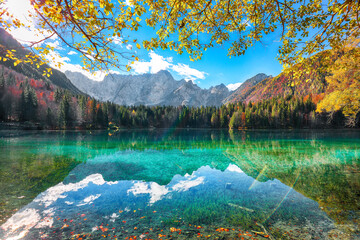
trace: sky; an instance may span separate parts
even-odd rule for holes
[[[276,33],[263,39],[262,43],[257,43],[252,47],[247,49],[245,55],[229,58],[227,55],[228,44],[210,49],[203,53],[202,59],[194,62],[190,61],[189,56],[185,53],[179,56],[175,51],[165,50],[146,51],[142,49],[137,51],[140,60],[132,65],[132,69],[130,73],[124,72],[117,69],[112,69],[111,73],[132,74],[155,73],[161,70],[168,70],[176,80],[184,79],[188,81],[192,81],[202,88],[208,88],[223,83],[231,90],[235,90],[243,82],[259,73],[275,76],[281,72],[282,68],[276,58],[278,52],[279,42],[279,38]],[[55,68],[55,62],[60,60],[63,64],[60,70],[64,72],[67,70],[81,72],[90,78],[97,81],[101,81],[107,73],[99,71],[93,74],[88,73],[81,68],[79,55],[75,52],[67,49],[58,38],[52,38],[47,42],[55,47],[55,51],[48,56],[48,60],[56,59],[49,64]],[[19,41],[25,45],[32,41],[41,39],[44,35],[38,33],[35,25],[28,16],[28,11],[33,12],[29,0],[9,0],[5,5],[9,12],[21,20],[29,23],[31,29],[12,29],[11,34]],[[142,29],[139,34],[147,35],[153,34],[152,29]],[[129,49],[133,49],[133,45],[129,44],[121,47]]]

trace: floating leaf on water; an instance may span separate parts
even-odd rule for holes
[[[61,229],[68,227],[70,226],[68,224],[64,224]]]

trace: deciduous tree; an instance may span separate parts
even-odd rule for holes
[[[139,60],[136,56],[117,47],[118,43],[124,43],[133,42],[139,48],[143,47],[148,50],[160,48],[173,50],[179,53],[187,52],[192,60],[200,59],[204,51],[214,46],[229,43],[228,53],[230,57],[244,54],[247,49],[255,43],[263,40],[265,36],[277,31],[282,44],[279,50],[279,60],[284,64],[291,64],[302,61],[304,57],[328,48],[341,48],[349,37],[357,38],[360,34],[360,24],[359,17],[360,5],[358,1],[344,0],[340,1],[334,0],[325,1],[321,0],[261,0],[248,1],[228,0],[224,1],[216,0],[171,0],[167,1],[139,0],[122,1],[102,0],[31,0],[36,13],[34,17],[45,35],[43,41],[56,35],[66,45],[82,55],[84,67],[89,70],[104,69],[111,67],[124,67],[118,59]],[[10,21],[6,20],[7,11],[1,3],[0,26],[7,28],[14,26],[21,27],[25,24],[10,16]],[[146,25],[154,29],[157,35],[145,37],[141,43],[132,32],[136,31]],[[43,55],[49,54],[54,48],[48,45],[36,49]],[[12,52],[7,52],[7,58],[15,57]],[[29,54],[28,58],[35,58]],[[14,61],[17,65],[20,60]]]
[[[347,118],[347,126],[355,126],[357,116],[360,112],[360,50],[358,46],[360,40],[356,40],[345,48],[341,55],[330,68],[331,75],[327,77],[328,87],[329,94],[325,95],[324,99],[317,105],[317,111],[319,112],[323,111],[332,112],[341,110]]]

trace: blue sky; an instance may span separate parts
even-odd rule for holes
[[[214,48],[205,52],[201,60],[194,62],[189,61],[187,55],[181,56],[177,56],[172,53],[165,52],[163,56],[173,56],[174,61],[181,62],[187,64],[191,67],[201,71],[206,72],[206,78],[195,80],[195,81],[200,87],[207,88],[224,82],[225,85],[242,82],[259,73],[263,73],[274,76],[280,73],[282,69],[282,67],[276,59],[278,48],[278,44],[274,43],[268,44],[262,44],[258,43],[246,51],[245,55],[229,58],[227,55],[227,47]],[[181,78],[181,76],[177,76],[177,74],[173,73],[174,77]]]
[[[207,50],[203,55],[202,59],[194,62],[190,61],[188,54],[178,55],[176,52],[168,50],[157,50],[149,52],[142,49],[138,50],[130,45],[125,46],[121,46],[124,50],[132,48],[132,51],[136,51],[140,59],[133,67],[131,74],[139,74],[147,72],[154,73],[160,70],[169,70],[176,80],[184,79],[191,80],[204,89],[222,83],[226,85],[240,83],[253,76],[259,73],[263,73],[274,76],[280,73],[282,69],[276,58],[278,51],[279,43],[279,37],[275,32],[272,36],[268,36],[263,39],[262,43],[258,43],[246,51],[245,55],[236,57],[228,58],[227,53],[228,45],[226,44]],[[94,76],[81,70],[79,55],[66,48],[56,37],[47,42],[54,45],[56,50],[49,55],[49,60],[53,58],[57,61],[64,63],[62,71],[69,70],[82,72],[94,80],[102,80],[106,73],[101,72],[97,72]],[[25,17],[26,21],[29,19],[25,16],[31,7],[28,0],[9,0],[8,5],[9,11],[12,11],[19,18]],[[25,40],[37,40],[35,25],[31,23],[30,29],[15,29],[10,33],[23,44]],[[145,28],[140,30],[136,35],[141,39],[145,36],[154,36],[153,30],[149,28]],[[119,72],[123,74],[128,74],[117,69],[111,69],[115,72]],[[56,63],[50,65],[54,67]]]
[[[262,39],[262,43],[259,42],[253,46],[247,49],[245,55],[230,58],[227,54],[228,50],[230,44],[226,44],[212,48],[204,52],[201,60],[193,61],[189,61],[189,56],[186,52],[179,56],[175,51],[165,50],[154,50],[154,52],[148,52],[142,49],[138,53],[140,59],[140,63],[136,63],[133,68],[133,72],[139,70],[140,74],[147,68],[143,69],[141,63],[149,67],[148,72],[156,72],[161,66],[171,72],[175,79],[179,80],[185,78],[190,78],[198,85],[203,88],[208,88],[222,83],[226,85],[240,83],[250,78],[259,73],[263,73],[275,76],[281,72],[282,67],[276,58],[280,44],[279,39],[280,37],[278,33],[275,33]],[[188,71],[181,71],[173,65],[187,66],[193,70],[194,75],[187,75]],[[138,34],[144,34],[148,36],[152,34],[152,29],[145,29]],[[157,61],[150,62],[152,58],[157,58]],[[166,62],[170,62],[170,66],[166,66]],[[153,70],[151,71],[152,65],[156,65]],[[136,68],[136,65],[140,65],[139,69]],[[202,73],[196,74],[195,70]]]

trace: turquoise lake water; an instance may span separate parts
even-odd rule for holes
[[[360,239],[360,130],[247,131],[179,130],[168,130],[104,132],[14,132],[0,131],[0,239],[243,239]]]

